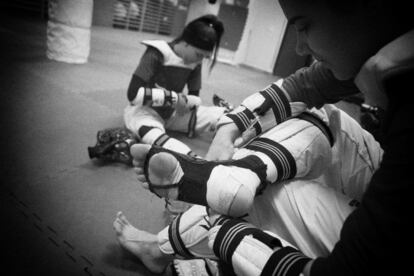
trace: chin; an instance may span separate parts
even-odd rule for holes
[[[355,76],[355,74],[354,73],[346,72],[344,71],[331,69],[332,72],[336,79],[341,80],[349,80],[354,78]]]

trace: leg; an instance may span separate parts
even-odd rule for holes
[[[156,235],[140,230],[131,225],[122,212],[119,212],[116,217],[113,226],[117,236],[118,241],[121,246],[139,258],[150,271],[157,273],[162,273],[172,259],[172,256],[163,253],[158,246],[158,240]]]
[[[184,154],[193,155],[192,151],[187,145],[178,140],[167,135],[164,126],[164,120],[151,108],[143,106],[127,106],[124,111],[124,121],[127,128],[138,136],[141,142],[145,144],[161,146],[168,149],[172,149],[176,151]]]
[[[211,132],[215,132],[216,125],[219,119],[225,112],[225,108],[221,107],[213,106],[199,106],[197,110],[195,129],[195,133]],[[176,115],[170,119],[166,123],[166,127],[167,129],[185,133],[188,133],[189,129],[190,113],[180,116]]]
[[[255,198],[254,206],[249,214],[248,220],[262,229],[275,233],[298,248],[307,255],[312,257],[321,256],[326,256],[332,249],[335,244],[339,239],[341,227],[348,216],[356,207],[355,200],[323,184],[320,179],[301,181],[296,179],[283,182],[279,185],[271,185],[266,188],[263,193]]]
[[[138,179],[160,196],[182,200],[210,207],[220,213],[235,216],[240,216],[245,214],[251,206],[258,189],[265,183],[277,182],[295,177],[314,177],[320,174],[322,167],[320,163],[325,164],[330,162],[330,147],[329,142],[321,130],[310,122],[298,119],[292,119],[279,126],[266,136],[257,139],[245,148],[235,154],[235,160],[219,162],[200,160],[195,160],[171,151],[157,149],[142,145],[135,145],[131,150],[137,169]]]

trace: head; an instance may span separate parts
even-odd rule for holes
[[[412,19],[410,20],[408,4],[401,0],[348,0],[344,1],[318,0],[313,1],[303,0],[278,0],[290,24],[295,25],[297,36],[296,52],[301,55],[309,54],[326,65],[338,79],[351,79],[355,77],[364,63],[384,46],[413,27]]]
[[[187,24],[182,33],[175,41],[175,42],[183,44],[183,48],[181,51],[181,55],[185,62],[189,63],[200,62],[205,58],[212,58],[212,62],[210,66],[211,70],[216,61],[217,53],[222,35],[224,31],[223,23],[214,15],[204,15],[194,20]]]

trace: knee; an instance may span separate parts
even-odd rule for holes
[[[255,195],[249,188],[243,185],[242,185],[235,194],[233,199],[229,206],[228,205],[228,210],[227,212],[229,216],[235,217],[239,217],[243,216],[247,214],[251,208],[253,204]]]

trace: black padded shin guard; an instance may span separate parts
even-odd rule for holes
[[[262,183],[266,183],[266,165],[258,157],[253,155],[245,157],[239,160],[221,161],[208,161],[175,152],[161,147],[153,146],[148,153],[144,166],[144,171],[151,191],[155,193],[154,189],[167,189],[175,187],[178,187],[178,200],[190,203],[209,207],[206,199],[207,191],[207,182],[210,177],[212,171],[217,165],[232,166],[236,166],[242,168],[246,168],[251,170],[258,176]],[[184,173],[183,177],[180,179],[179,183],[174,183],[166,185],[156,185],[151,183],[148,178],[148,162],[151,156],[161,152],[166,152],[172,154],[178,161]]]

